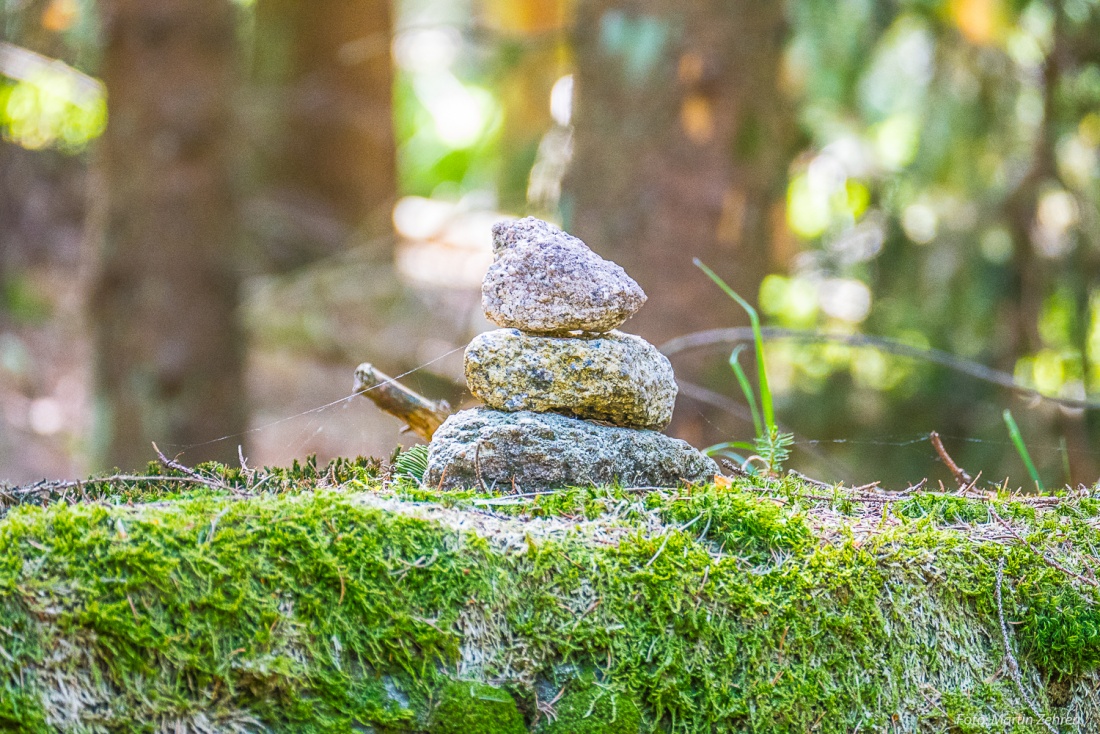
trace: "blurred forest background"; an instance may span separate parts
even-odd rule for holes
[[[746,324],[745,316],[691,264],[698,257],[759,306],[768,325],[846,337],[879,336],[988,367],[1028,393],[937,363],[861,343],[780,338],[769,341],[769,370],[781,424],[797,436],[791,465],[823,480],[894,485],[949,476],[925,438],[937,429],[960,464],[991,481],[1029,484],[1001,418],[1011,407],[1047,484],[1094,482],[1100,470],[1100,362],[1100,0],[395,0],[2,0],[0,55],[0,480],[14,482],[141,466],[154,457],[150,442],[190,463],[210,458],[236,462],[239,444],[251,463],[285,463],[308,455],[387,454],[410,438],[362,397],[348,401],[355,364],[368,360],[403,378],[415,390],[464,405],[460,347],[486,327],[477,290],[490,258],[489,226],[501,217],[533,214],[556,220],[632,274],[649,294],[649,304],[624,328],[668,347],[682,387],[672,432],[700,446],[752,435],[752,426],[727,362],[733,343],[702,331]]]

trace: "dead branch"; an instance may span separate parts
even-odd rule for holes
[[[364,396],[376,404],[378,408],[404,421],[408,428],[426,441],[430,441],[434,433],[452,412],[449,404],[445,401],[433,401],[409,389],[383,373],[369,363],[362,363],[355,371],[354,393]]]
[[[884,352],[936,364],[985,382],[1003,387],[1034,399],[1071,408],[1091,410],[1100,409],[1100,401],[1047,396],[1034,389],[1017,384],[1014,376],[940,350],[917,347],[892,339],[863,334],[831,334],[764,326],[761,333],[766,341],[787,340],[804,343],[838,343],[856,347],[869,346]],[[675,338],[659,346],[659,350],[668,357],[687,351],[719,345],[723,346],[754,342],[754,333],[750,327],[733,327],[693,332]]]
[[[796,478],[805,483],[822,489],[830,490],[834,488],[834,486],[822,481],[810,477],[793,469],[788,470],[789,475]]]
[[[946,450],[938,432],[933,431],[929,434],[929,438],[941,461],[946,465],[953,475],[960,487],[965,487],[971,484],[973,480],[971,476],[953,460]]]
[[[203,484],[211,488],[237,492],[235,488],[231,487],[222,480],[218,478],[205,476],[197,471],[165,456],[154,442],[152,446],[160,461],[164,466],[180,472],[198,483]]]
[[[189,476],[125,475],[117,474],[92,479],[82,480],[41,481],[7,490],[3,493],[13,497],[45,493],[57,493],[72,489],[78,489],[88,485],[122,482],[158,482],[209,485],[209,480],[202,477],[197,478]]]
[[[490,493],[490,491],[486,486],[482,476],[480,464],[480,454],[481,442],[479,439],[475,447],[474,466],[477,480],[483,492]]]

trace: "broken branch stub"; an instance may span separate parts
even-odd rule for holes
[[[407,429],[412,431],[429,443],[435,431],[451,414],[450,405],[445,401],[433,401],[409,389],[380,371],[369,363],[362,363],[355,371],[354,393],[368,398],[382,410],[406,422]]]

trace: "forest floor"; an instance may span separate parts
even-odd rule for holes
[[[411,385],[461,404],[462,360],[461,350],[440,361],[436,358],[461,347],[477,328],[450,328],[450,320],[474,322],[478,290],[457,290],[426,306],[426,310],[449,313],[444,326],[422,339],[422,329],[409,328],[407,341],[422,341],[421,348],[410,351],[408,343],[388,346],[380,340],[401,341],[399,333],[385,335],[363,315],[377,308],[376,295],[363,286],[365,264],[357,261],[354,253],[336,262],[319,264],[292,276],[253,278],[244,310],[250,337],[246,376],[250,421],[247,433],[222,439],[232,456],[240,444],[255,464],[284,464],[316,454],[323,462],[339,456],[388,455],[397,445],[414,443],[414,437],[401,433],[402,424],[361,398],[338,402],[352,393],[354,369],[362,361],[372,361],[396,373],[430,362],[434,363],[408,379]],[[93,468],[95,428],[91,331],[85,320],[86,277],[73,277],[71,264],[49,262],[22,270],[19,289],[25,293],[20,310],[6,322],[0,320],[0,480],[19,485],[46,477],[85,477]],[[186,454],[189,447],[161,445],[166,452]]]

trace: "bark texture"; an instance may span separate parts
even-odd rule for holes
[[[675,5],[652,0],[581,0],[575,32],[577,63],[574,112],[575,146],[572,168],[564,183],[562,206],[567,228],[603,256],[620,263],[648,294],[651,304],[623,327],[656,344],[693,331],[748,322],[744,313],[693,265],[693,257],[704,261],[744,297],[755,302],[762,277],[783,258],[777,253],[787,239],[782,205],[787,168],[794,142],[793,115],[780,89],[780,69],[787,28],[783,4],[756,0],[693,0]],[[676,414],[670,431],[696,445],[712,443],[743,427],[694,401]],[[728,366],[706,362],[675,365],[679,376],[690,381],[729,384]]]
[[[653,303],[627,326],[656,343],[693,330],[732,324],[744,315],[692,265],[693,256],[704,260],[744,296],[753,301],[772,256],[771,242],[782,223],[781,203],[792,139],[792,118],[779,87],[780,63],[787,28],[782,4],[757,0],[695,0],[674,4],[650,0],[583,0],[578,7],[575,120],[576,150],[563,201],[568,229],[603,255],[623,265],[649,295]]]
[[[245,419],[242,373],[243,337],[236,318],[240,283],[236,258],[239,239],[232,172],[235,136],[232,102],[237,91],[235,11],[229,0],[108,0],[103,3],[104,41],[103,75],[110,101],[111,118],[98,150],[98,180],[93,186],[99,211],[100,260],[91,307],[97,353],[98,423],[95,434],[103,463],[134,469],[152,457],[151,440],[171,454],[185,449],[189,461],[236,456],[236,441],[200,444],[244,429]]]
[[[260,162],[263,180],[258,206],[251,208],[250,220],[260,235],[265,252],[276,266],[290,267],[348,247],[349,241],[368,246],[379,260],[392,258],[392,239],[376,236],[388,232],[396,188],[396,156],[392,122],[392,14],[388,0],[328,0],[317,5],[296,0],[260,0],[257,7],[256,74],[263,100],[264,119],[271,127],[261,141]]]

